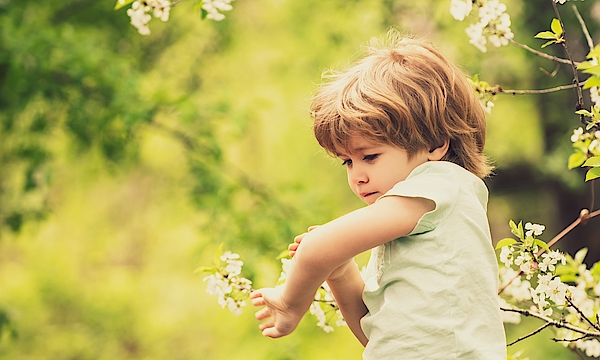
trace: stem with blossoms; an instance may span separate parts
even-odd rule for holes
[[[131,4],[131,8],[127,10],[127,14],[130,18],[131,25],[135,27],[141,35],[147,35],[151,34],[148,24],[151,20],[153,16],[165,22],[169,20],[171,8],[187,0],[116,0],[115,11]],[[211,19],[217,21],[223,20],[225,16],[222,12],[232,10],[231,0],[194,0],[194,10],[200,13],[202,19]]]
[[[583,209],[576,220],[547,243],[538,239],[545,227],[537,224],[526,224],[510,222],[511,232],[517,237],[500,240],[496,245],[500,251],[500,268],[501,286],[498,293],[504,320],[508,323],[519,323],[521,316],[535,317],[545,323],[539,328],[514,340],[510,345],[538,334],[544,329],[552,327],[558,335],[552,339],[565,345],[582,359],[582,352],[591,357],[600,357],[600,324],[599,320],[600,298],[600,266],[597,262],[589,270],[583,262],[588,249],[582,249],[573,256],[549,248],[579,225],[600,214],[600,209],[592,212]],[[572,169],[580,167],[588,168],[585,180],[592,181],[600,176],[600,97],[597,90],[600,85],[600,47],[595,47],[583,19],[576,6],[572,7],[590,49],[585,61],[574,60],[567,41],[565,26],[558,8],[567,0],[551,0],[556,16],[551,22],[549,30],[536,34],[535,38],[546,40],[541,49],[558,43],[565,49],[568,59],[553,56],[515,41],[510,27],[510,19],[506,13],[506,6],[496,0],[452,0],[450,12],[455,19],[461,21],[475,13],[477,21],[466,29],[469,42],[485,53],[487,42],[499,47],[510,44],[553,62],[571,65],[574,83],[547,89],[537,90],[505,90],[500,85],[492,86],[476,77],[470,81],[485,109],[490,113],[495,94],[541,94],[571,89],[576,90],[577,100],[575,112],[583,126],[575,129],[571,138],[573,153],[569,156],[567,168]],[[592,105],[589,110],[583,108],[583,90],[588,90]],[[579,78],[579,71],[589,75],[583,82]],[[592,198],[590,209],[595,205]]]
[[[200,267],[195,272],[209,273],[203,280],[207,283],[207,293],[217,296],[217,300],[222,309],[226,307],[237,316],[241,315],[251,292],[254,291],[251,281],[241,276],[243,263],[238,254],[227,251],[221,254],[222,249],[220,247],[212,267]],[[326,332],[331,332],[335,330],[332,324],[339,326],[347,326],[336,303],[328,284],[324,282],[316,293],[312,304],[309,309],[310,314],[317,318],[317,326],[321,328]],[[284,284],[291,267],[291,259],[288,257],[281,257],[282,271],[278,281],[278,285]]]

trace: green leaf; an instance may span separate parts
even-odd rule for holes
[[[600,166],[600,156],[595,156],[591,157],[584,162],[582,166],[595,167],[596,167]]]
[[[583,87],[584,90],[596,86],[600,86],[600,77],[596,76],[592,76],[587,79],[586,80]]]
[[[585,73],[590,74],[596,76],[600,76],[600,65],[596,65],[589,67],[582,71]]]
[[[593,180],[600,177],[600,168],[598,167],[592,167],[586,174],[585,180],[586,182],[592,180]]]
[[[555,41],[557,40],[553,40],[549,41],[542,45],[541,48],[544,48],[557,42]]]
[[[278,260],[280,260],[284,258],[291,258],[289,254],[289,250],[288,249],[284,249],[286,250],[281,251],[276,258]]]
[[[563,31],[560,21],[556,18],[554,18],[551,23],[551,30],[559,37],[562,35]]]
[[[525,239],[524,238],[523,225],[521,220],[517,226],[512,219],[509,222],[510,229],[511,227],[511,232],[521,240]]]
[[[561,281],[564,283],[571,282],[578,282],[576,281],[580,278],[576,275],[574,274],[564,274],[566,275],[561,275],[559,276]]]
[[[511,238],[505,238],[499,241],[498,242],[495,248],[497,250],[503,247],[512,245],[518,242],[515,239]]]
[[[214,267],[210,267],[202,266],[204,267],[200,267],[196,269],[195,269],[193,273],[195,274],[201,272],[212,272],[216,270]]]
[[[568,170],[580,167],[585,161],[587,156],[583,153],[579,152],[574,152],[576,153],[571,154],[568,159]]]
[[[114,10],[117,10],[134,2],[136,0],[118,0],[116,3]]]
[[[579,110],[574,113],[582,115],[589,117],[593,116],[592,115],[592,113],[587,110],[583,109],[581,110]]]
[[[534,36],[535,38],[544,39],[549,39],[556,40],[557,38],[556,34],[552,32],[548,31],[542,31],[544,32],[540,32]]]
[[[578,66],[577,64],[577,69],[580,70],[584,70],[597,65],[590,61],[583,61],[585,62],[581,62]]]
[[[578,264],[582,264],[587,254],[588,250],[587,248],[582,248],[575,254],[574,259],[574,261]]]
[[[543,241],[539,239],[535,239],[533,242],[533,245],[536,245],[544,249],[544,250],[549,252],[550,250],[547,244]]]

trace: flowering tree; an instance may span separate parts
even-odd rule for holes
[[[575,221],[547,243],[538,238],[546,228],[542,225],[510,222],[511,232],[516,238],[508,238],[498,241],[496,248],[500,250],[500,304],[506,323],[519,323],[522,315],[541,319],[542,325],[534,331],[510,342],[509,346],[538,333],[545,328],[551,327],[556,330],[553,340],[565,345],[582,359],[582,352],[591,357],[600,357],[600,285],[600,266],[597,262],[589,270],[583,261],[588,249],[581,249],[573,257],[550,248],[577,226],[598,215],[600,211],[591,212],[584,208]],[[573,152],[566,163],[569,170],[582,166],[588,168],[584,181],[592,181],[600,176],[600,133],[598,125],[600,121],[600,99],[597,92],[600,82],[599,47],[595,47],[576,5],[572,6],[586,39],[590,50],[585,61],[576,61],[571,54],[559,6],[565,4],[566,0],[552,0],[552,5],[557,16],[551,20],[549,30],[540,32],[534,37],[546,41],[539,47],[543,49],[552,45],[563,46],[567,59],[553,56],[515,41],[510,27],[511,23],[505,5],[496,0],[451,0],[451,14],[457,20],[462,21],[472,14],[477,21],[466,29],[469,42],[485,53],[487,41],[497,47],[512,44],[549,60],[570,65],[574,83],[545,90],[506,90],[475,78],[471,82],[488,113],[493,106],[492,99],[498,94],[546,93],[571,89],[577,93],[577,101],[574,111],[581,125],[574,130],[570,140],[573,144]],[[584,108],[583,90],[588,90],[592,105],[589,110]],[[578,70],[588,76],[580,80]]]
[[[169,20],[170,12],[171,8],[187,0],[118,0],[114,9],[119,9],[128,5],[132,5],[127,11],[127,15],[130,17],[131,25],[135,27],[141,35],[149,35],[150,31],[148,24],[153,17],[157,18],[165,22]],[[222,20],[226,17],[220,12],[232,10],[231,0],[193,0],[194,4],[194,10],[200,12],[202,19],[206,18],[218,21]]]

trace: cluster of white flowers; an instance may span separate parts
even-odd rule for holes
[[[150,30],[147,25],[150,21],[152,17],[151,14],[165,22],[169,20],[170,10],[172,3],[168,0],[139,0],[133,2],[131,8],[127,10],[127,14],[130,18],[131,24],[136,28],[141,35],[150,35]]]
[[[571,302],[578,308],[569,307],[568,312],[564,317],[565,322],[587,328],[587,324],[581,317],[581,312],[586,317],[592,321],[597,321],[596,317],[600,308],[600,285],[597,277],[582,263],[576,263],[577,268],[575,270],[577,277],[575,281],[576,286],[570,286],[569,289]],[[587,356],[600,358],[600,341],[597,339],[589,339],[581,338],[581,334],[562,328],[557,330],[557,336],[564,339],[580,339],[574,342],[575,346],[586,353]],[[586,248],[579,251],[585,255]],[[581,256],[579,261],[584,260]],[[574,258],[578,258],[578,253]],[[563,345],[567,346],[568,342]]]
[[[142,35],[149,35],[150,31],[148,24],[151,20],[153,16],[165,22],[169,20],[170,12],[171,7],[175,6],[178,2],[173,2],[170,0],[137,0],[132,3],[131,8],[127,10],[127,14],[130,18],[130,22],[138,31]],[[208,19],[219,21],[226,17],[220,12],[232,10],[231,0],[201,0],[200,7]],[[120,7],[130,2],[126,0],[117,0],[117,6]]]
[[[508,279],[501,277],[501,281],[514,281],[505,290],[515,302],[521,302],[531,299],[536,307],[531,309],[544,316],[550,316],[553,312],[553,307],[565,307],[568,288],[556,274],[556,267],[557,263],[566,264],[566,257],[559,251],[548,251],[538,256],[540,249],[538,244],[542,244],[536,237],[543,233],[545,226],[528,222],[524,227],[525,231],[515,231],[520,238],[521,242],[502,247],[499,258],[506,268],[511,270],[505,270],[504,274],[515,274],[511,267],[515,264],[528,280],[520,283],[520,277]],[[537,273],[537,285],[534,289],[529,281]],[[524,288],[528,288],[530,295],[524,293]]]
[[[207,12],[207,18],[217,21],[223,20],[226,16],[218,11],[229,11],[233,8],[231,4],[232,0],[203,0],[201,8]]]
[[[578,143],[585,146],[578,146],[578,148],[582,149],[586,154],[590,154],[596,156],[600,156],[600,131],[591,132],[585,132],[583,128],[581,127],[574,130],[570,140],[574,143]]]
[[[478,21],[467,28],[466,32],[470,39],[469,42],[475,46],[483,52],[487,51],[486,45],[488,41],[497,47],[503,46],[507,45],[514,36],[510,28],[511,22],[510,17],[506,12],[506,5],[496,0],[478,0],[474,1],[470,0],[451,0],[450,11],[453,17],[457,20],[462,21],[472,12],[474,3],[478,11]]]
[[[207,293],[218,296],[218,303],[224,308],[227,306],[230,311],[239,316],[242,312],[242,309],[246,304],[245,300],[252,290],[251,281],[240,276],[243,264],[238,254],[228,251],[219,257],[221,262],[218,266],[205,271],[211,271],[210,275],[206,276],[203,280],[207,282]]]
[[[330,289],[327,283],[323,283],[321,287],[315,295],[315,299],[309,309],[310,313],[316,317],[318,321],[317,326],[323,329],[327,334],[335,330],[330,324],[331,318],[327,316],[336,317],[336,326],[346,326],[345,320],[343,318],[339,309],[336,304]]]
[[[505,240],[507,245],[501,247],[499,261],[505,265],[499,269],[500,283],[504,286],[499,298],[500,307],[506,309],[529,309],[530,312],[556,319],[583,329],[589,328],[586,318],[596,322],[596,315],[600,309],[600,287],[597,270],[590,271],[583,262],[587,250],[583,249],[573,258],[556,250],[551,251],[537,238],[546,228],[542,225],[527,222],[523,228],[521,223],[517,226],[511,221],[512,232],[518,237],[520,241]],[[592,357],[600,357],[600,341],[594,338],[582,337],[580,333],[560,327],[556,329],[556,338],[563,340],[565,346],[574,346]],[[516,312],[504,311],[503,322],[519,324],[522,316]],[[560,278],[568,275],[569,285]],[[539,256],[541,246],[546,250]],[[525,279],[521,278],[519,271],[524,275]]]

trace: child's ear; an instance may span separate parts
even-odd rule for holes
[[[437,147],[433,148],[429,150],[428,159],[430,161],[438,161],[442,159],[445,155],[447,152],[449,148],[449,140],[446,140],[444,143]]]

